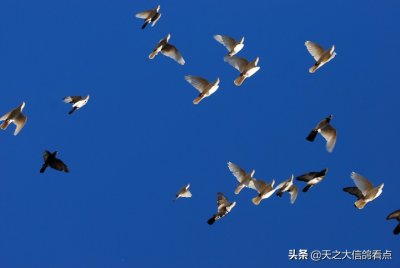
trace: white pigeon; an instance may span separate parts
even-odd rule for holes
[[[284,181],[278,185],[275,189],[277,191],[276,195],[280,197],[285,193],[283,192],[289,192],[289,193],[291,197],[290,200],[292,205],[294,203],[297,197],[298,193],[298,187],[293,183],[294,177],[293,173],[290,178]]]
[[[220,192],[218,192],[217,195],[217,207],[218,205],[217,213],[212,216],[207,222],[210,225],[212,225],[215,221],[220,219],[228,214],[233,208],[236,204],[236,202],[229,202],[227,198]]]
[[[334,52],[335,48],[334,44],[330,49],[326,50],[324,48],[317,44],[310,41],[306,41],[305,44],[306,47],[309,52],[314,58],[316,62],[309,70],[310,73],[313,73],[318,69],[331,60],[336,56],[336,52]]]
[[[216,92],[216,91],[219,87],[219,82],[220,82],[219,78],[213,82],[211,83],[205,79],[197,76],[188,75],[184,77],[188,83],[189,83],[200,92],[199,96],[193,100],[193,104],[197,104],[203,99],[210,96],[211,95]]]
[[[273,181],[269,184],[266,183],[266,182],[254,179],[253,182],[253,183],[255,187],[254,188],[259,194],[251,200],[254,204],[255,205],[259,205],[261,201],[261,200],[266,199],[273,195],[273,194],[275,191],[275,189],[273,187],[275,183],[275,180],[271,180]]]
[[[224,59],[225,62],[227,62],[236,69],[240,72],[240,76],[234,80],[234,85],[239,86],[243,83],[245,79],[250,77],[256,73],[260,68],[261,67],[257,66],[259,61],[259,57],[257,57],[254,61],[250,62],[246,59],[234,56],[232,57],[227,57],[227,55]]]
[[[344,191],[356,196],[357,200],[354,204],[358,209],[362,209],[368,203],[372,201],[381,195],[383,190],[384,184],[385,183],[383,183],[376,187],[374,187],[370,181],[358,173],[352,172],[351,177],[355,183],[356,187],[347,187],[343,189]]]
[[[75,111],[81,108],[86,105],[90,97],[88,94],[86,97],[78,96],[68,96],[64,98],[63,97],[63,102],[72,104],[73,109],[69,111],[69,114],[71,114]]]
[[[180,64],[183,65],[185,64],[185,61],[180,53],[175,46],[172,45],[168,43],[171,36],[168,34],[165,38],[161,39],[157,45],[149,56],[149,59],[154,59],[155,56],[160,52],[164,55],[170,58],[171,58]]]
[[[142,12],[136,14],[136,18],[139,18],[144,20],[144,23],[141,28],[144,29],[150,23],[152,23],[152,28],[160,18],[161,17],[161,13],[159,13],[160,7],[160,5],[158,5],[155,9],[149,10]]]
[[[253,183],[253,178],[255,171],[256,170],[253,170],[249,173],[245,173],[247,172],[235,164],[231,162],[228,162],[228,167],[229,169],[236,178],[238,180],[239,184],[235,190],[235,194],[239,194],[241,190],[245,187],[249,187],[254,189],[255,187]]]
[[[315,139],[318,133],[320,133],[326,141],[326,148],[328,152],[332,152],[335,146],[337,137],[336,129],[330,124],[330,122],[333,117],[333,115],[329,115],[329,116],[318,123],[316,127],[312,130],[306,138],[309,141],[313,142]]]
[[[4,121],[0,126],[0,128],[4,130],[7,129],[7,128],[10,123],[14,123],[16,126],[16,128],[14,132],[14,136],[15,136],[19,133],[26,123],[27,119],[27,118],[22,112],[25,106],[25,102],[21,102],[23,103],[18,107],[12,110],[4,115],[0,118],[0,121]]]
[[[231,57],[236,54],[243,49],[244,45],[244,37],[243,37],[238,41],[228,36],[224,35],[214,35],[214,39],[224,46],[230,52],[226,55],[229,57]]]
[[[190,184],[187,185],[181,188],[177,194],[176,195],[174,201],[177,199],[182,197],[187,198],[191,198],[192,196],[192,194],[189,189],[190,185]]]

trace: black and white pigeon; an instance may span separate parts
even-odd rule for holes
[[[280,197],[286,192],[290,192],[289,193],[291,197],[290,200],[292,205],[294,203],[297,197],[298,193],[298,187],[293,183],[294,177],[292,173],[292,176],[288,179],[279,184],[276,188],[275,188],[277,192],[276,195]]]
[[[388,220],[393,219],[395,219],[400,222],[400,213],[400,209],[398,210],[397,210],[388,215],[386,219]],[[394,234],[397,235],[400,233],[400,223],[395,227],[395,229],[393,231]]]
[[[43,155],[44,163],[41,168],[40,171],[40,173],[44,173],[47,167],[50,167],[59,171],[63,171],[67,173],[69,172],[68,166],[64,164],[64,162],[57,158],[56,158],[58,151],[55,151],[52,153],[46,150]]]
[[[14,136],[15,136],[19,133],[26,123],[27,119],[27,118],[22,112],[22,111],[25,106],[25,102],[22,102],[22,104],[16,108],[7,113],[0,118],[0,121],[4,121],[0,126],[1,129],[6,130],[8,126],[10,123],[14,123],[16,126],[16,128],[14,132]]]
[[[331,126],[330,122],[334,115],[330,115],[324,119],[317,124],[316,126],[309,134],[306,138],[308,141],[313,142],[315,139],[318,133],[319,133],[323,136],[326,141],[326,148],[328,152],[332,152],[334,148],[336,141],[337,133],[336,135],[336,130],[335,128]]]
[[[155,56],[160,52],[164,55],[174,60],[180,64],[180,65],[184,65],[185,61],[181,54],[175,46],[169,43],[168,43],[171,36],[169,33],[165,38],[161,39],[150,55],[149,54],[149,59],[154,59]]]
[[[86,105],[90,97],[88,94],[86,97],[78,96],[68,96],[64,98],[63,97],[63,102],[72,104],[72,108],[73,107],[69,112],[70,115],[75,111],[81,108]]]
[[[306,192],[312,187],[322,181],[325,177],[328,171],[328,168],[326,168],[321,171],[317,172],[310,172],[296,177],[296,180],[302,181],[307,183],[305,187],[304,187],[302,191],[305,192]]]
[[[220,192],[218,192],[217,195],[217,204],[218,208],[217,213],[212,216],[207,222],[210,225],[214,224],[214,222],[220,219],[228,214],[233,208],[236,204],[236,202],[229,202],[227,198]]]
[[[144,20],[144,23],[141,28],[144,29],[150,23],[152,23],[152,28],[160,18],[161,17],[161,13],[159,13],[160,7],[160,5],[158,5],[155,9],[144,11],[136,14],[136,18],[139,18]]]
[[[384,182],[375,188],[370,181],[366,178],[359,174],[355,172],[351,172],[351,177],[354,182],[356,186],[357,187],[346,187],[342,190],[348,193],[357,197],[357,201],[353,204],[359,209],[362,209],[368,203],[372,201],[381,195],[384,186]]]

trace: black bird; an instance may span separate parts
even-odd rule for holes
[[[313,142],[315,139],[318,133],[319,133],[323,136],[327,143],[326,146],[328,152],[332,152],[334,148],[336,141],[336,129],[330,125],[330,122],[333,116],[334,115],[330,115],[318,123],[316,127],[312,130],[306,138],[308,141]]]
[[[393,219],[398,219],[396,220],[400,222],[400,213],[400,209],[398,210],[397,210],[388,215],[386,219],[388,220]],[[400,223],[395,227],[395,229],[393,231],[394,234],[397,235],[400,233]]]
[[[234,202],[230,203],[224,195],[220,192],[218,192],[217,195],[217,202],[218,208],[217,213],[212,216],[207,222],[210,225],[212,225],[215,221],[220,219],[228,214],[236,204],[236,202]]]
[[[40,173],[44,173],[47,167],[50,166],[50,167],[59,171],[69,172],[69,170],[68,168],[60,159],[56,158],[58,151],[55,151],[52,153],[46,150],[43,155],[44,163],[41,169],[40,168]]]
[[[303,188],[302,192],[307,192],[310,188],[322,181],[326,175],[328,171],[328,167],[323,170],[318,172],[310,172],[296,177],[296,180],[302,181],[307,183],[307,185]]]

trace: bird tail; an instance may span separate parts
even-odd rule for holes
[[[310,73],[314,73],[317,69],[319,67],[319,63],[318,65],[317,63],[313,65],[309,70]]]
[[[234,84],[237,86],[239,86],[243,83],[246,78],[245,76],[241,75],[239,77],[234,80]]]
[[[10,121],[9,120],[5,120],[1,125],[0,128],[4,130],[7,129],[7,128],[10,123]]]
[[[193,100],[193,104],[197,104],[204,98],[204,94],[200,94],[198,97]]]
[[[209,218],[207,222],[210,226],[211,225],[215,222],[215,216],[211,217],[210,220]]]
[[[239,194],[242,189],[243,189],[245,185],[243,184],[239,184],[235,190],[235,194]]]
[[[154,59],[154,57],[159,53],[155,50],[149,55],[149,59]]]
[[[313,185],[308,185],[304,187],[302,191],[305,192],[307,192],[312,186]]]
[[[44,163],[40,170],[40,173],[44,173],[47,167],[46,163],[45,165]]]
[[[358,209],[363,209],[366,204],[366,202],[364,200],[360,199],[361,200],[357,200],[354,204]]]
[[[316,130],[312,130],[306,138],[307,140],[313,142],[315,139],[318,133],[318,131]]]
[[[70,116],[74,111],[78,109],[77,107],[73,107],[73,109],[69,111]]]
[[[142,26],[141,29],[145,29],[149,22],[150,21],[146,21]]]
[[[400,222],[395,228],[393,231],[394,234],[396,235],[400,233]]]
[[[255,205],[259,205],[261,201],[261,196],[259,195],[255,197],[252,199],[253,204]]]

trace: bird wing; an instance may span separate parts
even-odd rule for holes
[[[255,180],[254,178],[253,183],[255,188],[252,189],[254,189],[258,192],[260,193],[264,191],[268,186],[266,182],[259,180]],[[250,188],[252,188],[251,186]]]
[[[180,64],[183,65],[185,64],[185,61],[180,53],[176,48],[176,47],[170,44],[167,44],[162,48],[161,53],[164,55],[173,59]]]
[[[290,179],[286,180],[277,185],[275,189],[278,190],[285,186],[288,182]]]
[[[153,16],[154,12],[154,10],[148,10],[141,12],[136,14],[136,16],[135,14],[136,18],[144,19],[148,19],[148,18]]]
[[[155,25],[160,18],[161,17],[161,13],[157,13],[153,16],[152,21],[152,27]]]
[[[318,61],[321,57],[325,50],[324,49],[324,48],[317,44],[310,41],[306,41],[305,44],[306,47],[310,54],[314,57],[315,61]]]
[[[224,46],[225,46],[228,51],[232,51],[236,45],[237,44],[236,40],[228,36],[222,35],[215,35],[214,38],[217,41]]]
[[[43,154],[43,158],[45,162],[46,162],[51,154],[50,152],[46,150]]]
[[[400,221],[400,209],[398,210],[397,210],[388,215],[386,219],[388,220],[391,219],[398,219],[396,220]]]
[[[231,162],[228,162],[228,167],[229,169],[239,182],[243,182],[246,176],[246,172],[241,168],[235,164]]]
[[[229,206],[229,204],[230,204],[228,200],[224,195],[223,193],[219,192],[217,194],[217,201],[218,211],[220,211],[220,209],[224,207]]]
[[[243,58],[234,56],[232,57],[226,57],[228,56],[224,57],[224,61],[227,62],[236,69],[240,72],[243,72],[244,68],[248,65],[249,61]]]
[[[344,190],[342,191],[344,191],[350,194],[355,196],[359,199],[363,198],[364,196],[360,190],[356,187],[346,187],[342,189]]]
[[[322,128],[320,132],[321,134],[324,138],[327,141],[326,146],[328,152],[332,152],[334,148],[336,141],[336,129],[329,124]]]
[[[373,189],[374,189],[374,187],[370,181],[364,177],[357,173],[353,172],[351,173],[351,177],[356,185],[359,190],[360,188],[360,190],[364,196],[365,196],[367,192]]]
[[[68,96],[66,97],[62,100],[66,103],[75,103],[83,99],[83,97],[81,96]]]
[[[7,113],[0,118],[0,121],[6,120],[8,118],[12,111],[11,111]]]
[[[27,118],[26,116],[21,113],[20,112],[14,120],[14,124],[16,125],[16,128],[14,132],[14,135],[17,135],[24,126],[26,124]]]
[[[313,179],[318,173],[319,172],[310,172],[305,174],[304,174],[297,177],[296,176],[296,180],[303,181],[303,182],[307,182]]]
[[[209,83],[206,79],[199,77],[190,75],[186,75],[188,76],[185,76],[186,81],[192,85],[194,87],[201,93],[206,89],[209,84]]]
[[[52,167],[57,170],[62,171],[68,172],[69,170],[67,166],[59,159],[56,158],[51,164],[51,168]]]
[[[297,197],[298,193],[298,188],[297,186],[293,184],[289,189],[288,192],[289,192],[291,197],[290,200],[292,204],[294,203]]]

